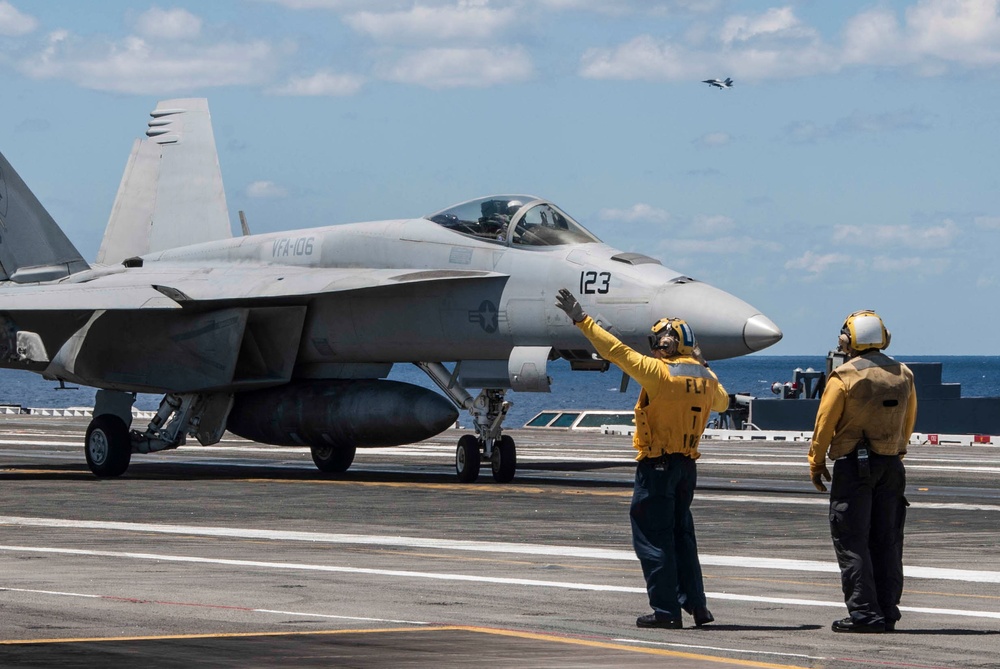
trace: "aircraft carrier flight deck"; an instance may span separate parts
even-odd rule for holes
[[[715,667],[908,668],[1000,667],[1000,488],[1000,448],[988,445],[915,445],[906,459],[908,510],[902,619],[892,635],[835,635],[829,625],[846,614],[828,526],[827,498],[809,484],[805,442],[706,442],[693,509],[713,625],[673,630],[635,628],[635,617],[649,612],[641,571],[631,549],[628,513],[634,467],[629,437],[510,429],[518,447],[518,475],[509,485],[494,482],[486,465],[477,483],[459,484],[453,474],[457,429],[416,445],[360,450],[347,474],[329,475],[315,469],[308,450],[260,445],[230,436],[211,448],[192,445],[159,454],[134,455],[126,475],[110,480],[93,477],[84,459],[83,440],[88,418],[0,415],[0,667],[266,667]]]

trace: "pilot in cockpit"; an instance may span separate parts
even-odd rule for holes
[[[483,203],[481,207],[483,216],[479,220],[480,227],[483,236],[501,241],[506,241],[509,222],[523,204],[520,200],[511,200],[505,203],[496,199]]]
[[[507,204],[506,220],[501,227],[496,236],[496,240],[505,241],[506,239],[509,222],[523,205],[523,203],[519,200],[510,200]]]

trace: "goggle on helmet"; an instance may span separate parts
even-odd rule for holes
[[[692,328],[683,319],[671,318],[662,318],[651,327],[652,334],[648,338],[651,350],[670,350],[672,346],[663,344],[665,339],[670,338],[676,341],[676,353],[680,355],[689,356],[693,354],[696,343]]]
[[[889,345],[891,337],[880,316],[872,310],[860,310],[849,315],[842,326],[840,339],[843,348],[844,343],[854,350],[861,351],[873,349],[884,349]]]

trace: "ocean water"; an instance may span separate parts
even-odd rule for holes
[[[637,383],[630,381],[626,393],[619,392],[622,375],[614,366],[607,372],[571,372],[568,363],[560,360],[550,363],[548,371],[553,380],[551,393],[507,393],[513,404],[505,424],[509,427],[520,427],[540,411],[551,409],[596,409],[627,410],[633,408],[640,390]],[[790,381],[795,368],[825,371],[825,356],[760,356],[756,355],[713,362],[712,367],[728,391],[749,394],[756,397],[773,397],[770,388],[772,383]],[[50,408],[93,405],[95,389],[83,387],[60,390],[57,383],[45,380],[39,375],[17,370],[0,369],[0,404]],[[899,356],[902,362],[942,362],[942,382],[947,383],[961,383],[963,397],[981,397],[1000,396],[1000,356]],[[426,376],[413,365],[396,365],[388,378],[436,389]],[[136,408],[152,411],[159,405],[160,396],[142,394],[137,398]]]

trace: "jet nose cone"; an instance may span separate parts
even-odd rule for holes
[[[743,336],[747,347],[752,351],[759,351],[778,342],[783,337],[783,333],[770,319],[763,315],[758,314],[747,319],[744,327]]]
[[[664,316],[682,317],[690,324],[705,357],[710,360],[729,358],[744,355],[762,350],[780,340],[782,336],[780,329],[757,308],[722,290],[705,283],[693,280],[675,281],[663,287],[651,306],[654,320]]]

